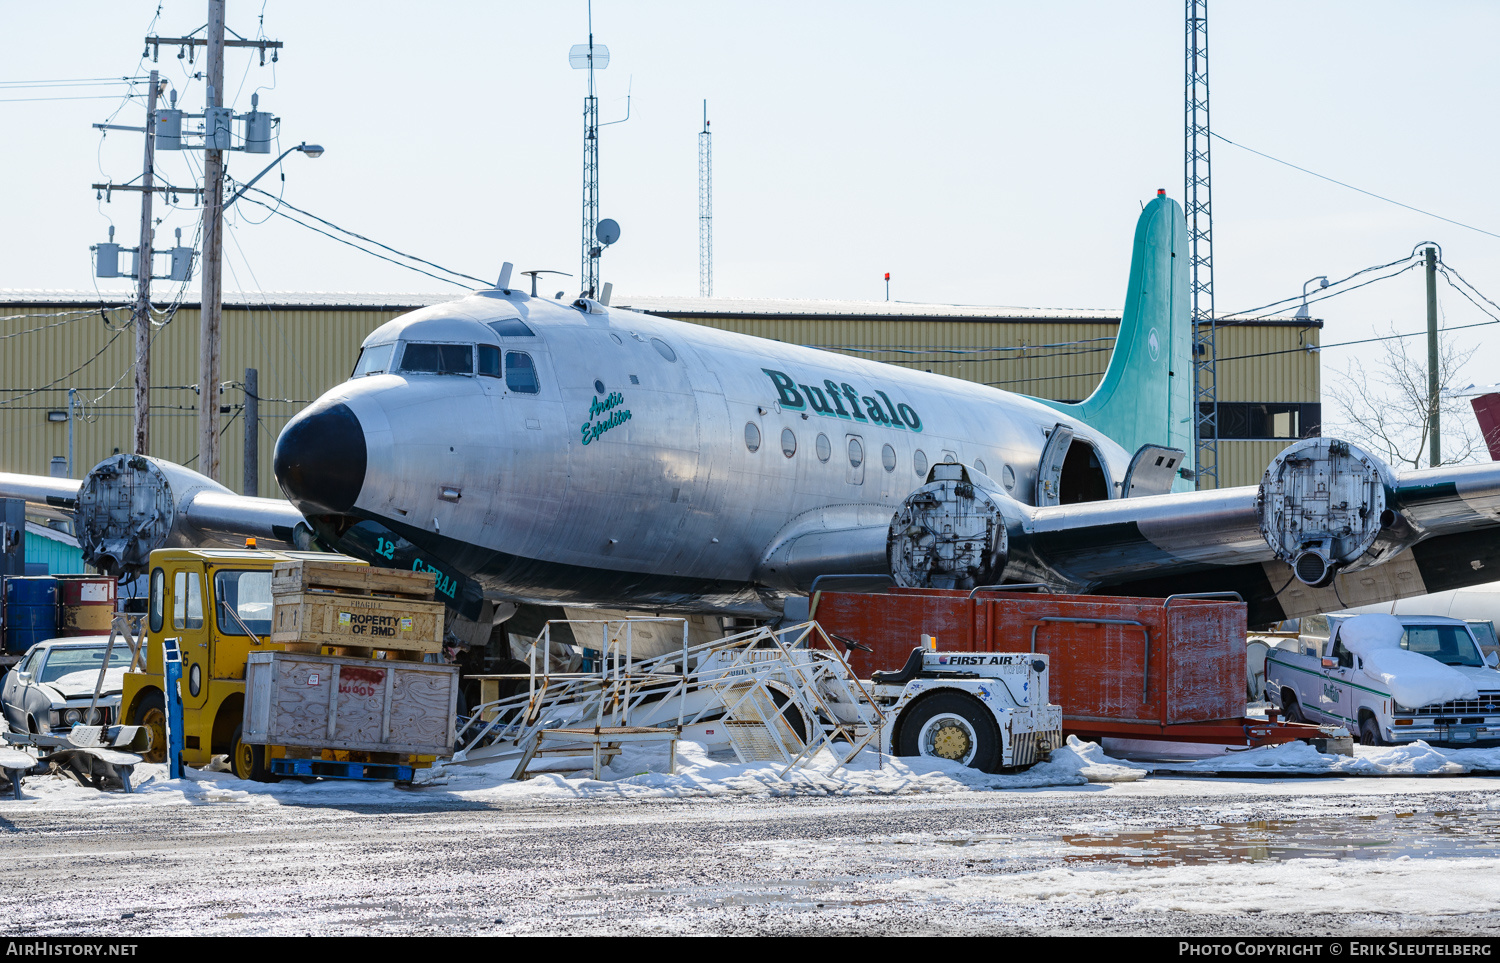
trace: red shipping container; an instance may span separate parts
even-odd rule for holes
[[[1115,723],[1156,727],[1243,719],[1246,710],[1245,671],[1246,606],[1241,602],[1185,598],[1161,599],[989,592],[971,598],[963,591],[894,589],[884,594],[822,592],[814,599],[812,615],[828,633],[870,646],[874,652],[852,651],[850,662],[862,678],[874,670],[899,668],[924,634],[936,637],[939,651],[1038,652],[1050,655],[1050,700],[1062,706],[1068,731],[1104,733]]]

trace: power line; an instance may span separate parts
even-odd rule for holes
[[[1230,140],[1214,132],[1212,136],[1226,143],[1275,162],[1329,182],[1406,209],[1495,238],[1500,238],[1500,234],[1488,231],[1372,192],[1335,179]]]
[[[373,244],[407,259],[430,266],[454,276],[486,285],[490,282],[442,266],[418,257],[405,253],[341,227],[302,210],[281,199],[277,208],[247,195],[241,195],[241,199],[261,206],[301,226],[370,255],[443,282],[466,288],[468,286],[421,269],[389,258],[295,218],[279,208],[285,207],[345,234]],[[275,197],[256,188],[250,189],[269,197]]]
[[[1329,288],[1337,287],[1363,274],[1388,268],[1408,262],[1415,261],[1420,257],[1414,249],[1413,253],[1403,258],[1379,265],[1373,265],[1359,270],[1344,278],[1329,284]],[[1256,307],[1226,314],[1223,318],[1233,318],[1302,300],[1303,295],[1298,294]],[[1220,321],[1221,326],[1229,324],[1240,324],[1274,315],[1275,311],[1253,318],[1244,318],[1234,321]],[[1314,303],[1346,292],[1338,292],[1316,294],[1308,299],[1308,303]]]
[[[1016,346],[999,346],[980,348],[955,348],[939,346],[919,346],[900,348],[872,345],[805,344],[801,346],[817,350],[832,350],[857,351],[862,353],[949,354],[968,354],[1006,351],[1025,352],[1031,350],[1073,346],[1103,342],[1111,342],[1116,339],[1112,336],[1070,341]],[[1111,320],[1101,323],[1116,323]]]
[[[28,397],[54,387],[81,371],[103,355],[126,328],[122,327],[114,330],[113,334],[97,352],[73,370],[46,385],[28,390],[24,393],[8,399],[0,400],[0,406],[7,405],[22,398]]]
[[[32,102],[55,101],[71,101],[104,99],[115,100],[117,95],[88,95],[86,96],[52,97],[17,98],[0,98],[0,102]],[[126,100],[138,96],[132,92],[125,94]]]

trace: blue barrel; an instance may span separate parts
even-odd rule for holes
[[[57,580],[52,577],[13,577],[5,579],[4,594],[5,650],[8,654],[22,654],[38,642],[55,637],[57,633]]]

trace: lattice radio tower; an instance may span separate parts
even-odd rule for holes
[[[1216,328],[1213,287],[1211,168],[1207,0],[1186,0],[1185,210],[1190,252],[1191,311],[1193,328],[1195,404],[1194,435],[1197,488],[1218,487],[1217,438]]]
[[[711,297],[713,282],[713,262],[711,136],[704,100],[704,126],[698,137],[698,163],[700,219],[699,230],[700,264],[699,297]]]
[[[604,249],[619,239],[619,225],[610,218],[601,222],[599,216],[599,160],[598,151],[600,127],[626,122],[630,115],[630,96],[628,92],[625,118],[600,124],[595,71],[607,68],[610,58],[609,48],[602,44],[595,44],[592,31],[592,6],[590,2],[588,44],[573,45],[569,52],[569,63],[575,69],[586,69],[588,73],[588,90],[584,106],[584,125],[583,190],[581,245],[581,270],[583,297],[600,298],[600,258]]]
[[[598,149],[599,119],[594,70],[607,67],[609,59],[608,47],[594,44],[590,3],[588,44],[571,47],[569,56],[570,64],[576,69],[588,69],[588,91],[584,105],[583,189],[580,275],[582,279],[583,296],[594,298],[599,290],[599,259],[602,249],[597,238],[599,215],[599,170]]]

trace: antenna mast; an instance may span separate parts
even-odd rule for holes
[[[584,297],[597,297],[600,248],[596,238],[599,215],[598,124],[598,103],[595,86],[595,46],[593,40],[590,2],[589,7],[589,29],[587,51],[588,89],[584,110],[583,203],[581,276]]]
[[[1197,488],[1218,487],[1217,442],[1216,324],[1214,310],[1211,211],[1211,152],[1210,135],[1207,0],[1186,0],[1185,210],[1190,252],[1190,280],[1193,339],[1195,472]]]
[[[699,228],[700,264],[699,297],[712,297],[713,268],[712,259],[713,236],[712,223],[711,134],[704,100],[704,126],[698,137],[698,160],[700,221]]]

